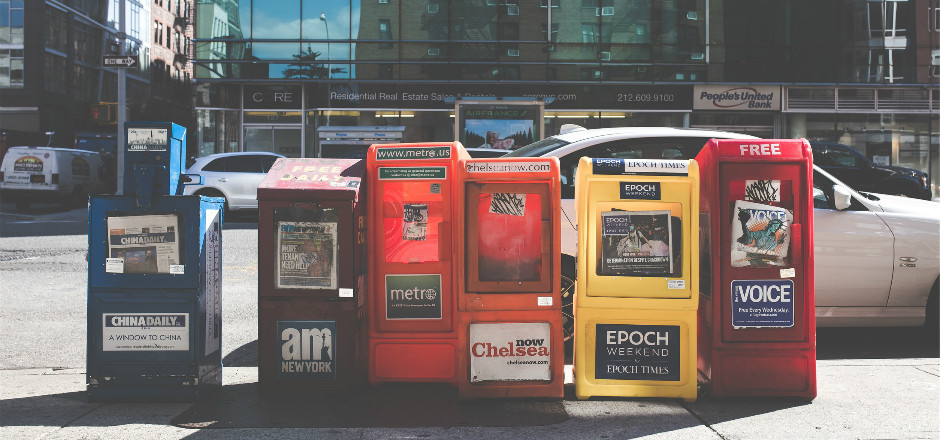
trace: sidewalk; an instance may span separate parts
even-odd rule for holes
[[[64,439],[87,438],[115,439],[246,438],[469,438],[522,440],[554,438],[769,439],[895,438],[940,439],[940,359],[858,359],[817,361],[819,396],[811,403],[788,399],[748,399],[716,400],[706,397],[692,404],[662,399],[610,399],[581,401],[573,400],[569,366],[567,398],[562,402],[569,419],[560,423],[542,426],[489,427],[483,426],[380,428],[351,428],[339,426],[328,428],[260,428],[191,429],[174,426],[171,421],[191,407],[192,403],[89,403],[84,395],[84,371],[80,369],[51,370],[47,369],[0,370],[0,439]],[[253,367],[225,367],[222,397],[237,385],[249,385],[257,382],[257,369]],[[311,393],[309,402],[318,402],[318,393]],[[426,420],[433,425],[435,414],[427,414]],[[281,420],[280,426],[292,425],[292,420]],[[267,409],[259,405],[258,413]]]

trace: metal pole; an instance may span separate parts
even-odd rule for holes
[[[116,194],[124,194],[124,180],[125,140],[124,125],[126,118],[126,68],[117,68],[117,139],[116,154],[117,166],[116,170],[117,184],[117,190]],[[117,36],[119,43],[119,55],[125,55],[126,37],[125,29],[126,15],[126,0],[120,0],[119,15],[118,13],[119,32]]]

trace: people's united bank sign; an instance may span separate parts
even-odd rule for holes
[[[693,93],[693,110],[772,111],[781,110],[781,86],[730,85],[695,85]]]

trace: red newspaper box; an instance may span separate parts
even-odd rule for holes
[[[456,364],[457,354],[456,295],[454,228],[456,191],[455,179],[458,160],[469,157],[459,142],[445,143],[384,144],[371,146],[367,154],[368,179],[370,187],[368,240],[370,244],[369,282],[370,286],[369,366],[368,375],[370,383],[393,382],[444,382],[456,385],[457,377]]]
[[[458,302],[459,306],[458,389],[461,398],[496,397],[541,397],[562,398],[564,393],[564,357],[560,289],[560,195],[558,158],[512,158],[472,159],[461,162],[458,181],[461,186],[458,201]]]
[[[262,391],[356,387],[365,383],[365,356],[366,320],[365,207],[362,182],[365,172],[365,161],[345,159],[282,158],[277,160],[258,188],[259,212],[258,236],[259,354],[259,385]]]
[[[702,253],[702,302],[700,306],[700,369],[707,377],[710,369],[712,394],[716,396],[792,396],[813,399],[816,395],[816,370],[814,289],[812,156],[809,143],[805,139],[749,140],[710,140],[696,158],[701,167]]]

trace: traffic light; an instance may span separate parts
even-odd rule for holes
[[[91,112],[91,117],[92,121],[102,124],[110,124],[116,122],[116,103],[106,103],[100,102],[92,105]]]

